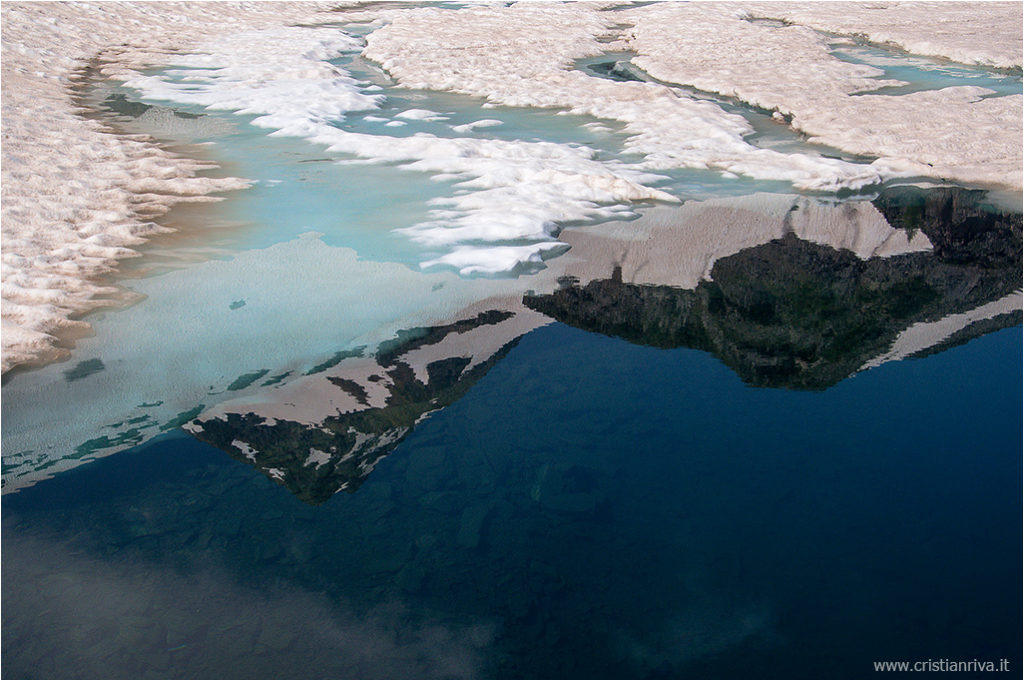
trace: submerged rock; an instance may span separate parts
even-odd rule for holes
[[[480,503],[467,508],[462,512],[457,538],[457,545],[468,548],[476,548],[480,543],[483,526],[492,510],[492,505],[488,503]]]
[[[73,368],[63,372],[66,380],[70,382],[81,379],[104,370],[105,366],[101,359],[96,358],[87,360],[80,362]]]

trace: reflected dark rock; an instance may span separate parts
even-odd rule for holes
[[[856,372],[872,359],[889,351],[900,332],[919,322],[933,322],[998,300],[1020,289],[1021,215],[982,209],[984,193],[950,188],[929,192],[908,188],[882,194],[876,201],[894,227],[922,229],[934,243],[934,253],[912,253],[862,260],[850,252],[802,240],[791,234],[715,261],[710,278],[691,289],[624,283],[617,268],[609,279],[592,281],[584,286],[571,283],[550,295],[526,296],[525,305],[572,326],[658,347],[689,347],[714,353],[750,386],[825,389]],[[1020,310],[965,327],[945,342],[963,342],[976,335],[1021,322]]]
[[[355,492],[380,460],[397,447],[426,415],[456,402],[531,330],[553,318],[579,328],[662,348],[689,347],[713,353],[751,386],[822,390],[861,370],[894,359],[931,353],[1020,321],[1021,215],[984,209],[985,192],[950,189],[931,191],[902,188],[885,192],[873,202],[829,203],[775,195],[685,205],[615,230],[567,229],[563,234],[577,259],[551,280],[554,292],[477,306],[449,323],[400,331],[368,357],[363,347],[338,351],[309,370],[261,370],[238,378],[239,397],[190,416],[189,432],[259,470],[309,504],[320,504],[341,490]],[[582,470],[545,469],[534,487],[535,501],[567,513],[593,513],[603,502]],[[473,547],[487,514],[467,514],[460,542]]]
[[[949,187],[926,190],[918,187],[909,186],[886,189],[872,202],[894,228],[913,230],[921,229],[933,243],[935,256],[942,261],[982,267],[1011,267],[1020,265],[1022,246],[1022,222],[1020,213],[1003,212],[985,206],[986,192]]]
[[[155,107],[136,101],[129,100],[125,94],[118,93],[109,96],[101,102],[105,108],[115,114],[132,118],[138,118]],[[184,112],[164,107],[161,108],[168,110],[176,117],[189,120],[198,119],[202,115]]]
[[[373,361],[356,353],[340,353],[318,368],[318,376],[304,375],[305,381],[318,381],[318,389],[331,386],[321,399],[324,404],[344,393],[352,402],[351,409],[321,418],[287,420],[264,413],[228,411],[210,418],[201,417],[186,427],[196,438],[220,448],[239,461],[255,466],[308,504],[321,504],[339,491],[355,491],[382,458],[395,449],[425,415],[454,403],[514,347],[522,333],[505,340],[503,329],[498,332],[500,346],[488,356],[446,356],[445,343],[473,331],[485,331],[515,317],[513,312],[492,310],[446,325],[401,331],[395,340],[381,344]],[[460,352],[461,345],[454,344],[454,352]]]
[[[640,76],[631,68],[633,65],[626,61],[609,61],[590,64],[587,68],[591,71],[603,77],[618,81],[635,82],[645,82],[645,79]]]

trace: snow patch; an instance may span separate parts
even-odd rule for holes
[[[237,449],[249,460],[255,462],[256,458],[257,450],[253,449],[249,443],[236,439],[231,442],[231,446]]]
[[[310,448],[309,453],[303,465],[308,466],[315,464],[315,468],[318,468],[331,461],[331,454],[314,448]]]

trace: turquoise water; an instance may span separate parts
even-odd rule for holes
[[[351,155],[326,152],[323,146],[292,137],[269,137],[267,129],[250,125],[256,115],[240,115],[170,102],[149,99],[149,104],[169,105],[181,115],[200,116],[204,126],[190,125],[196,119],[186,119],[178,131],[146,131],[178,144],[203,145],[199,150],[223,166],[222,172],[252,180],[255,184],[243,201],[231,201],[204,210],[203,218],[236,228],[203,235],[199,249],[225,252],[267,247],[311,231],[321,233],[327,244],[354,248],[362,259],[406,264],[410,267],[441,254],[394,231],[431,220],[432,200],[468,192],[458,186],[459,180],[380,163],[368,163]],[[426,135],[445,139],[462,138],[554,143],[594,150],[596,160],[622,160],[622,123],[566,114],[562,110],[501,107],[482,108],[483,99],[448,93],[435,93],[397,88],[379,69],[355,56],[347,54],[333,61],[369,86],[380,88],[381,102],[379,109],[351,112],[333,125],[348,132],[398,138]],[[786,183],[723,183],[733,195],[768,187],[785,190]],[[402,118],[397,114],[425,107],[437,115],[423,120]],[[138,93],[118,86],[109,93],[128,102],[139,102]],[[717,173],[689,171],[714,186]],[[452,129],[484,120],[493,123],[482,127]],[[171,81],[180,81],[188,69],[175,69]],[[146,130],[144,122],[125,121],[129,128]],[[110,107],[110,99],[98,98],[100,107]],[[203,133],[212,127],[216,134]]]
[[[656,83],[671,88],[684,97],[713,102],[725,111],[740,116],[750,125],[752,130],[743,140],[759,148],[770,149],[783,153],[797,153],[867,163],[874,159],[855,155],[824,145],[808,143],[805,135],[789,127],[787,123],[772,119],[772,112],[748,105],[737,99],[715,94],[690,87],[677,85],[656,79],[630,61],[637,53],[627,51],[623,52],[609,52],[599,56],[577,59],[574,67],[588,74],[613,80],[631,80]],[[706,173],[696,173],[692,171],[693,181],[688,182],[685,174],[679,175],[679,171],[668,171],[679,194],[683,196],[702,197],[713,191],[723,195],[730,187],[729,183],[709,181]],[[754,191],[786,191],[784,182],[774,183],[763,182],[751,186],[746,178],[738,178],[738,193]]]
[[[356,132],[381,132],[385,121],[365,121],[366,116],[392,119],[395,115],[407,110],[422,107],[424,101],[430,101],[429,109],[437,112],[443,120],[406,120],[404,126],[385,129],[388,135],[402,137],[424,132],[441,137],[472,137],[504,139],[511,141],[538,141],[582,145],[595,150],[605,158],[616,158],[615,152],[626,139],[620,122],[567,113],[558,109],[541,109],[498,106],[482,107],[485,100],[476,97],[395,87],[394,81],[375,65],[357,56],[346,56],[333,61],[355,77],[383,88],[385,99],[380,109],[369,112],[352,112],[338,127]],[[483,119],[499,120],[502,124],[457,131],[451,129]],[[606,131],[595,131],[592,124],[600,125]]]
[[[977,66],[959,64],[945,60],[914,55],[881,46],[841,42],[833,46],[831,52],[833,56],[850,63],[871,65],[885,72],[878,79],[905,81],[905,85],[884,87],[858,94],[871,94],[896,96],[917,92],[960,86],[974,86],[986,88],[995,91],[987,97],[1022,95],[1022,74]]]

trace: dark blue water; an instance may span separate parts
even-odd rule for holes
[[[1010,660],[1011,677],[1021,672],[1021,328],[1004,329],[934,356],[884,365],[821,392],[750,388],[711,355],[689,349],[657,350],[555,324],[530,333],[459,401],[421,424],[354,494],[340,493],[321,506],[307,506],[257,471],[180,433],[92,463],[3,498],[3,675],[15,677],[612,677],[871,677],[873,660]]]

